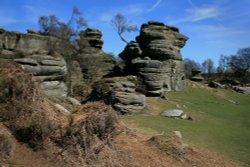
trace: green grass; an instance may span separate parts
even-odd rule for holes
[[[143,113],[124,117],[125,122],[132,122],[139,126],[139,128],[149,128],[157,131],[161,133],[164,132],[166,133],[177,130],[181,132],[186,142],[205,147],[216,151],[230,158],[246,163],[250,165],[250,96],[248,96],[236,93],[229,90],[223,90],[209,89],[202,86],[196,86],[190,87],[186,90],[182,92],[173,92],[168,94],[169,100],[165,101],[160,99],[151,99],[149,103],[149,112],[155,114],[147,114]],[[175,107],[176,103],[193,118],[193,121],[183,120],[179,120],[162,117],[156,114],[167,109]],[[153,105],[157,105],[158,111],[154,113],[153,109],[154,109]]]

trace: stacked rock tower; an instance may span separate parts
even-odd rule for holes
[[[168,26],[162,23],[153,21],[149,21],[149,22],[141,26],[140,35],[136,38],[136,42],[133,41],[128,44],[124,50],[119,56],[124,60],[126,65],[125,70],[126,74],[132,74],[140,77],[142,80],[148,95],[151,96],[159,96],[165,91],[179,91],[184,89],[186,84],[185,79],[185,74],[184,67],[180,50],[185,44],[188,39],[189,38],[179,33],[178,28]]]

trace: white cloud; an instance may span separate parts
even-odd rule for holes
[[[218,8],[216,7],[205,7],[201,8],[196,8],[188,9],[187,12],[189,15],[188,20],[194,22],[202,20],[214,18],[218,18],[218,17],[220,13]]]
[[[162,1],[163,0],[158,0],[151,8],[146,11],[150,12],[153,11],[155,9],[159,6]]]
[[[1,17],[0,18],[0,22],[1,26],[7,25],[20,22],[19,20],[13,18]]]
[[[136,5],[129,5],[124,7],[117,11],[117,12],[121,11],[120,12],[125,15],[136,16],[144,13],[145,11],[144,7],[142,5],[138,4]]]
[[[11,24],[13,24],[19,22],[21,21],[19,20],[16,14],[16,11],[11,9],[8,10],[6,7],[2,6],[0,6],[0,26],[5,26]]]
[[[241,27],[227,26],[210,25],[206,25],[196,24],[198,25],[185,26],[185,30],[191,34],[191,38],[192,40],[192,36],[195,40],[203,41],[201,42],[204,43],[204,48],[206,44],[208,44],[216,48],[220,47],[221,48],[226,48],[243,46],[244,45],[250,41],[249,39],[245,37],[250,35],[250,33],[248,30]]]
[[[249,34],[249,31],[246,30],[239,27],[226,27],[222,26],[208,25],[199,25],[191,28],[195,29],[201,33],[202,37],[204,37],[208,39],[218,39],[235,38],[240,38],[246,35],[247,34]]]
[[[122,14],[126,16],[124,17],[132,18],[140,15],[144,13],[145,11],[145,7],[140,4],[136,4],[134,5],[130,5],[119,8],[114,8],[108,11],[103,12],[98,15],[98,21],[105,22],[110,22],[110,21],[117,13],[121,13]]]
[[[120,13],[131,18],[142,15],[146,13],[152,12],[153,11],[158,7],[159,7],[162,2],[162,0],[157,0],[150,8],[146,7],[146,5],[141,3],[119,7],[117,9],[117,7],[103,13],[99,14],[99,20],[105,22],[110,21],[113,17],[115,14]]]
[[[34,5],[23,5],[22,8],[23,8],[25,12],[24,13],[24,22],[37,23],[39,17],[45,15],[49,15],[54,14],[52,10],[49,8],[42,7]]]
[[[110,13],[102,13],[101,15],[100,13],[99,19],[100,21],[105,22],[109,22],[112,18],[114,15]]]
[[[186,22],[196,22],[204,20],[213,19],[220,20],[219,18],[220,12],[219,8],[214,6],[209,6],[211,7],[201,7],[199,8],[195,7],[186,10],[187,16],[183,18],[179,19],[177,19],[170,21],[170,24],[176,24]]]

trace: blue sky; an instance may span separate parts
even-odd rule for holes
[[[63,21],[67,21],[71,15],[72,7],[77,6],[82,12],[84,18],[88,21],[89,27],[98,28],[103,32],[104,47],[104,51],[108,52],[112,52],[116,55],[122,51],[125,45],[119,38],[110,25],[110,21],[115,14],[119,12],[125,15],[133,24],[140,25],[150,20],[154,20],[163,22],[168,25],[176,26],[180,28],[180,32],[190,38],[186,45],[182,50],[183,58],[190,58],[195,60],[201,62],[208,58],[212,58],[216,63],[222,53],[228,55],[236,53],[238,49],[250,46],[250,0],[241,0],[237,1],[233,0],[149,0],[1,0],[0,13],[0,27],[10,30],[15,30],[25,32],[27,28],[39,29],[37,22],[39,16],[54,14]],[[134,40],[139,32],[124,35],[129,40]]]

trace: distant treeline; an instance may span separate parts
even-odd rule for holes
[[[213,80],[215,79],[219,80],[234,79],[238,80],[244,83],[249,83],[250,81],[250,47],[246,47],[248,48],[243,48],[238,50],[237,54],[226,56],[228,55],[221,55],[217,67],[215,67],[214,62],[211,58],[206,60],[202,63],[201,64],[195,61],[188,58],[184,59],[184,63],[187,77],[191,77],[192,75],[192,69],[200,69],[203,73],[204,77],[209,80]]]

